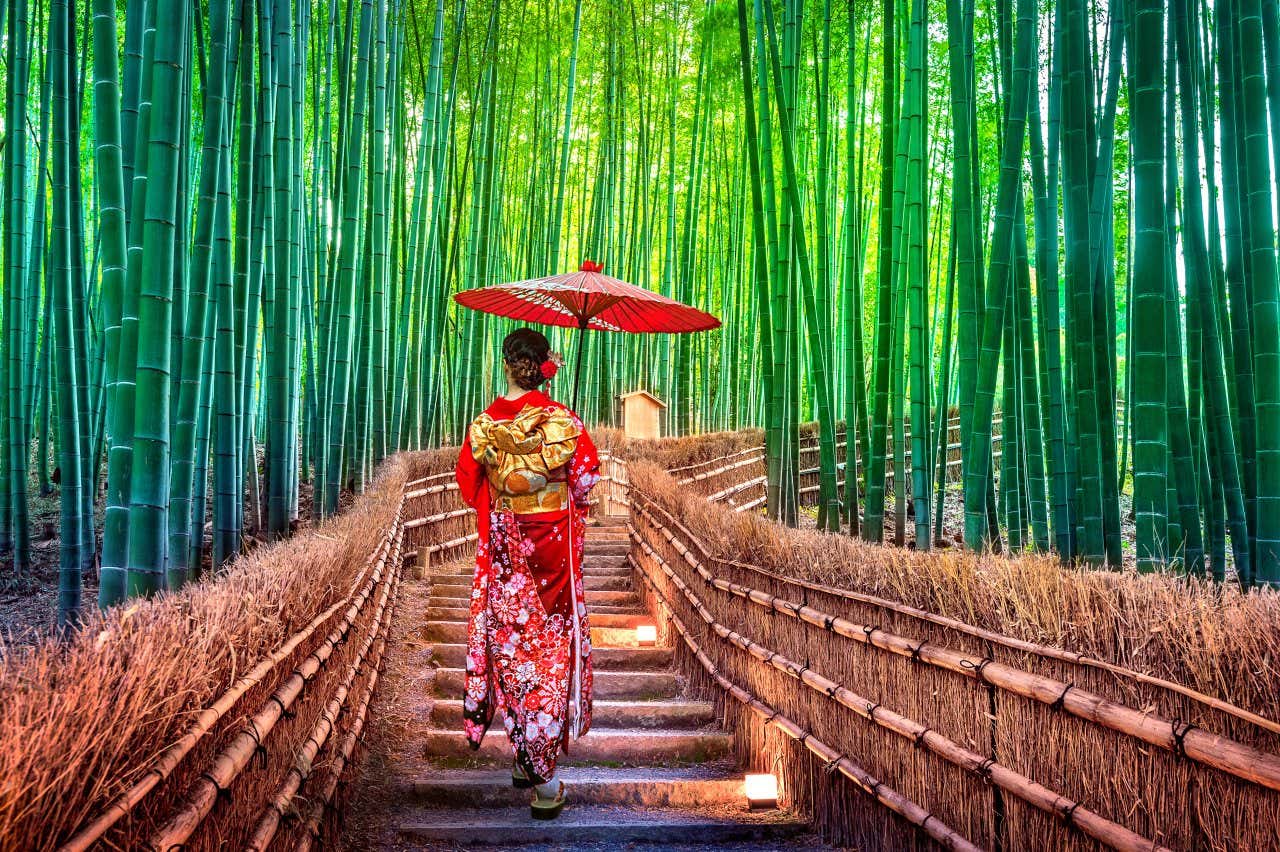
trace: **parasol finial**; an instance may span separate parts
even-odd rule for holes
[[[603,265],[599,262],[587,259],[584,259],[580,266],[580,271],[585,272],[601,272],[603,269]]]

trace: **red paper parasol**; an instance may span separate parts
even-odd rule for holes
[[[656,293],[603,274],[601,264],[586,259],[576,272],[462,291],[453,296],[459,304],[479,311],[533,323],[573,328],[636,333],[687,333],[718,328],[722,323],[713,315]],[[574,385],[574,408],[577,403],[577,392],[583,347],[580,339]]]

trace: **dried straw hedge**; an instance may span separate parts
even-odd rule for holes
[[[941,842],[942,826],[984,849],[1089,848],[1264,849],[1280,847],[1280,793],[1269,787],[1206,763],[1226,737],[1245,754],[1243,775],[1264,775],[1280,766],[1280,736],[1273,721],[1280,706],[1280,596],[1167,577],[1064,570],[1049,558],[982,558],[951,550],[931,554],[871,545],[849,538],[781,528],[752,513],[737,513],[677,487],[671,476],[651,463],[630,465],[632,519],[640,544],[631,552],[650,601],[675,617],[667,624],[681,664],[697,685],[719,699],[741,749],[757,769],[778,771],[793,802],[809,812],[830,840],[872,848],[905,849]],[[1099,723],[1129,707],[1147,739]],[[884,806],[886,789],[920,808],[914,821]],[[725,695],[725,681],[756,702],[755,707]],[[866,775],[862,782],[833,783],[837,775],[854,778],[853,765]],[[1041,690],[1009,690],[1009,678]],[[694,645],[673,634],[677,618]]]
[[[400,546],[387,532],[396,526],[404,483],[452,466],[453,455],[445,452],[393,457],[348,511],[285,542],[252,552],[214,580],[89,618],[83,630],[68,643],[0,649],[0,852],[57,848],[95,821],[123,792],[157,782],[99,841],[104,848],[147,848],[162,827],[186,834],[190,817],[211,810],[210,817],[197,820],[184,848],[243,848],[276,799],[288,815],[275,831],[280,835],[324,840],[334,818],[324,802],[340,787],[328,767],[340,765],[335,755],[354,755],[358,729],[377,670],[383,642],[377,639],[392,615]],[[209,728],[163,780],[155,778],[156,759],[182,740],[202,717]],[[212,719],[206,710],[275,652],[275,665]],[[308,740],[320,735],[325,741],[309,783],[301,785],[296,763]],[[260,748],[245,749],[246,719],[279,716]],[[270,696],[301,686],[285,713]],[[208,779],[230,774],[235,779],[221,792]]]

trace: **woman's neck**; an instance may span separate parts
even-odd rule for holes
[[[509,382],[508,389],[503,398],[513,402],[531,391],[523,388],[513,382]]]

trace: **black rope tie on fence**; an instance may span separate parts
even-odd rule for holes
[[[267,700],[276,703],[280,708],[282,718],[288,718],[289,710],[277,695],[273,693],[272,695],[268,696]]]
[[[993,757],[988,757],[981,762],[975,769],[976,774],[983,778],[984,782],[991,783],[991,778],[992,774],[991,769],[993,765],[998,761]]]
[[[865,635],[867,645],[872,645],[872,634],[880,628],[876,626],[863,625],[862,629]]]
[[[833,632],[834,623],[836,616],[828,614],[824,621],[824,629],[829,632]]]
[[[1065,825],[1072,828],[1075,828],[1074,815],[1075,812],[1081,803],[1077,801],[1072,803],[1069,807],[1065,808],[1062,814],[1062,818]]]
[[[925,727],[913,736],[914,747],[918,749],[923,748],[926,735],[933,729]]]
[[[910,659],[915,663],[921,663],[920,651],[927,643],[923,640],[911,649]]]
[[[842,756],[838,755],[825,763],[823,769],[826,774],[831,775],[838,771],[840,762],[843,758]]]
[[[232,800],[232,795],[229,787],[223,787],[213,775],[208,771],[204,771],[198,776],[207,780],[215,788],[215,804],[223,802],[230,804]]]
[[[1174,743],[1173,750],[1175,754],[1180,758],[1186,758],[1187,754],[1185,748],[1185,738],[1197,725],[1175,721],[1171,724]]]
[[[267,750],[261,741],[261,736],[254,725],[248,725],[245,730],[253,740],[255,744],[253,756],[260,761],[260,765],[264,770],[267,766],[267,761],[268,757]]]
[[[980,683],[988,686],[992,686],[985,676],[985,668],[990,664],[996,661],[990,657],[984,657],[981,661],[976,664],[968,660],[961,660],[960,664],[962,668],[973,671],[976,679]]]
[[[1050,709],[1056,711],[1061,711],[1064,707],[1064,702],[1067,695],[1075,686],[1074,682],[1067,684],[1060,695],[1049,705]]]
[[[874,720],[874,713],[881,705],[880,703],[868,701],[866,706],[867,718]]]

